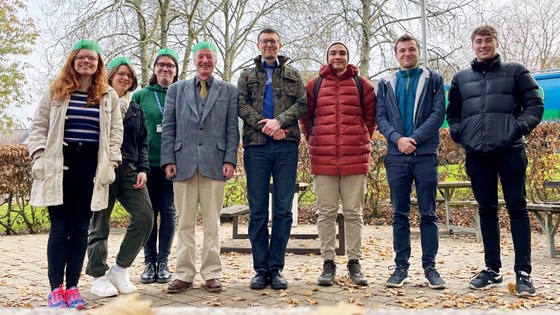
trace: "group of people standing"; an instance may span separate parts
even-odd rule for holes
[[[407,282],[411,251],[409,218],[413,183],[417,194],[420,217],[422,264],[430,289],[443,289],[447,285],[435,267],[439,240],[436,207],[439,130],[447,113],[452,139],[466,148],[467,170],[479,208],[486,267],[469,282],[471,289],[485,289],[502,283],[498,217],[498,178],[500,179],[510,219],[515,251],[516,293],[521,296],[534,296],[536,292],[531,279],[531,235],[525,196],[525,172],[527,165],[524,137],[541,121],[544,107],[535,81],[522,64],[501,62],[497,31],[489,24],[474,29],[470,39],[476,57],[469,67],[455,74],[451,85],[447,110],[442,75],[420,65],[420,42],[411,35],[403,35],[395,42],[394,53],[400,69],[380,80],[376,95],[373,85],[349,61],[350,50],[344,42],[334,42],[326,49],[326,60],[317,77],[304,84],[298,71],[288,65],[289,58],[279,54],[282,44],[279,33],[270,27],[262,30],[256,39],[260,54],[241,75],[236,87],[213,76],[218,50],[214,43],[202,41],[192,47],[195,78],[178,81],[178,54],[168,47],[158,51],[149,85],[135,93],[138,81],[130,59],[121,56],[109,62],[107,75],[98,44],[84,39],[75,44],[61,71],[39,103],[30,131],[29,152],[33,159],[31,205],[48,207],[51,228],[47,247],[50,307],[86,308],[77,286],[87,251],[88,258],[86,273],[94,278],[90,292],[102,297],[137,292],[127,271],[143,246],[146,265],[140,283],[168,283],[167,293],[180,293],[192,287],[196,272],[195,230],[198,210],[202,214],[203,238],[200,274],[209,293],[222,291],[219,227],[225,184],[235,173],[240,135],[238,116],[243,121],[242,138],[250,216],[248,232],[252,248],[254,276],[249,283],[251,289],[285,289],[289,286],[284,276],[285,253],[292,226],[292,202],[295,191],[299,144],[302,132],[308,143],[314,192],[317,197],[318,229],[323,267],[316,284],[330,287],[336,281],[335,246],[337,213],[341,211],[345,218],[348,278],[357,286],[369,284],[361,268],[364,193],[370,168],[371,138],[377,127],[387,140],[385,163],[393,213],[394,271],[384,285],[399,288]],[[107,245],[112,207],[117,199],[132,217],[113,266],[107,265]],[[173,281],[167,263],[176,228],[178,237],[176,270]],[[272,199],[272,227],[268,229],[270,188]]]

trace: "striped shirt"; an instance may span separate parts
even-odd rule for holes
[[[86,102],[88,94],[83,92],[73,92],[71,95],[67,112],[66,117],[64,135],[64,142],[98,142],[99,140],[100,127],[99,116],[99,105],[88,107]]]

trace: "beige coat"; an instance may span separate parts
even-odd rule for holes
[[[68,144],[63,142],[66,114],[69,103],[69,97],[63,101],[51,100],[50,90],[41,99],[32,121],[28,143],[28,150],[34,160],[32,168],[33,183],[30,204],[34,206],[55,206],[63,203],[63,186],[62,182],[64,166],[63,155],[63,146]],[[118,102],[118,95],[112,88],[103,94],[100,104],[100,129],[98,159],[91,204],[91,211],[99,211],[108,207],[109,186],[115,179],[114,168],[121,163],[121,146],[123,138],[123,127],[120,108]]]

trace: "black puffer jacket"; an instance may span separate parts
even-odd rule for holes
[[[144,112],[138,104],[132,101],[124,118],[123,123],[124,126],[123,141],[121,149],[123,161],[135,164],[138,172],[142,172],[149,173],[148,150],[148,142],[145,116]]]
[[[529,134],[541,121],[544,109],[543,101],[539,93],[537,83],[529,72],[523,65],[515,63],[501,63],[501,57],[497,54],[495,58],[482,62],[472,61],[471,67],[458,72],[453,78],[448,96],[449,103],[446,112],[452,139],[462,145],[467,153],[476,152],[484,152],[505,151],[525,147],[525,141],[523,136]]]

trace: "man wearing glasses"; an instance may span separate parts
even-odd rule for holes
[[[292,202],[295,190],[300,132],[298,121],[306,112],[306,93],[299,72],[287,65],[288,58],[278,54],[282,46],[278,32],[274,29],[266,28],[259,33],[257,46],[261,54],[254,59],[255,66],[245,70],[238,81],[239,96],[238,100],[239,114],[244,123],[243,128],[244,164],[247,176],[247,190],[250,209],[249,236],[252,246],[254,270],[257,274],[251,279],[250,288],[260,290],[270,283],[273,290],[287,289],[287,282],[282,274],[285,261],[285,252],[292,225]],[[268,221],[269,187],[271,175],[273,179],[273,212],[271,236],[269,241]]]
[[[178,54],[170,48],[162,48],[157,53],[152,76],[147,87],[135,93],[132,99],[141,106],[145,113],[148,134],[149,150],[148,155],[150,167],[147,184],[148,190],[154,213],[154,225],[150,236],[144,247],[145,263],[145,269],[141,276],[141,283],[145,284],[154,282],[163,283],[169,282],[171,278],[167,265],[175,231],[176,219],[176,212],[173,201],[174,197],[172,182],[166,179],[165,173],[160,166],[162,124],[165,100],[168,87],[178,79]],[[158,230],[158,213],[160,217],[159,232]],[[157,243],[159,237],[159,253]]]

